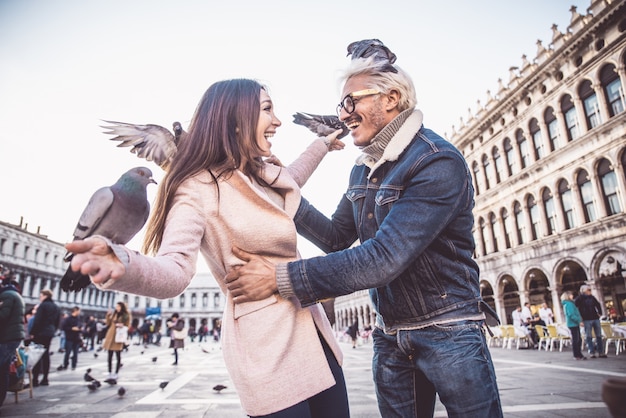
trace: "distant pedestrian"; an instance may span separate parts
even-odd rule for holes
[[[116,342],[116,330],[121,327],[129,327],[131,323],[131,316],[124,302],[119,301],[116,305],[114,311],[109,311],[106,316],[106,322],[107,330],[103,345],[103,349],[108,350],[108,365],[109,379],[117,379],[121,365],[121,352],[124,348],[125,342]],[[115,373],[112,372],[112,359],[114,354],[115,354],[117,362],[116,361]]]
[[[25,311],[25,305],[18,285],[14,281],[12,284],[12,276],[9,270],[0,265],[0,325],[0,366],[0,407],[4,402],[9,384],[9,369],[17,348],[25,337],[24,321]]]
[[[59,347],[58,352],[62,353],[65,352],[65,348],[66,338],[65,332],[62,327],[63,322],[67,319],[68,315],[67,313],[63,312],[62,312],[60,320],[58,325],[59,331]]]
[[[48,377],[50,368],[50,355],[49,351],[51,342],[60,324],[60,309],[52,299],[53,294],[50,289],[43,289],[40,293],[40,302],[33,323],[31,331],[32,339],[34,343],[43,345],[45,349],[40,359],[33,368],[32,373],[32,383],[35,387],[41,385],[45,386],[49,385]],[[43,375],[43,380],[39,381],[39,374]]]
[[[561,296],[561,301],[562,303],[567,326],[571,332],[573,353],[576,360],[586,360],[588,357],[583,356],[581,350],[582,341],[580,331],[580,326],[583,326],[583,320],[577,307],[573,300],[573,293],[570,291],[565,291]]]
[[[351,339],[352,343],[352,349],[356,348],[358,331],[358,321],[356,321],[351,325],[349,326],[347,332],[349,335]]]
[[[85,350],[94,350],[95,340],[97,332],[97,323],[94,316],[89,316],[88,320],[86,321],[84,329],[85,343]]]
[[[555,323],[554,322],[554,315],[552,310],[548,305],[548,304],[544,302],[539,310],[539,314],[540,318],[544,321],[546,325]]]
[[[72,310],[71,315],[66,318],[63,322],[62,327],[66,337],[64,346],[65,352],[63,363],[56,369],[60,371],[68,368],[71,354],[71,369],[75,370],[78,358],[78,354],[82,344],[80,321],[79,314],[80,316],[80,308],[76,305]]]
[[[575,303],[583,319],[585,336],[588,352],[591,358],[596,358],[596,352],[600,358],[606,358],[607,356],[604,351],[601,325],[600,320],[602,313],[602,309],[598,300],[593,296],[589,285],[582,285],[580,288],[580,295],[575,299]],[[595,333],[596,343],[594,346],[593,335]]]
[[[171,365],[178,365],[178,349],[184,349],[184,341],[186,334],[184,330],[185,323],[183,319],[181,319],[177,313],[174,313],[170,319],[168,320],[167,325],[170,330],[170,348],[174,349],[175,362]]]

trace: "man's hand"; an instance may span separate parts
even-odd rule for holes
[[[233,297],[234,303],[240,303],[265,299],[277,292],[275,266],[263,257],[246,252],[234,246],[232,250],[235,256],[246,263],[240,266],[237,266],[226,275],[225,279],[226,285]]]
[[[104,284],[110,280],[114,281],[125,274],[125,268],[123,264],[112,251],[103,238],[94,237],[90,237],[84,240],[77,240],[66,244],[65,247],[68,251],[74,254],[71,263],[72,270],[81,272],[82,274],[89,275],[94,284]]]

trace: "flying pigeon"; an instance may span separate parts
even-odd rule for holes
[[[126,391],[124,387],[120,387],[117,392],[118,394],[118,396],[123,397],[125,395]]]
[[[160,383],[159,386],[162,390],[168,385],[169,381],[164,381]]]
[[[335,115],[318,115],[301,112],[298,112],[293,115],[293,123],[306,127],[319,136],[326,136],[334,132],[339,129],[342,129],[342,133],[336,139],[340,139],[346,136],[349,132],[349,130],[345,124]]]
[[[397,73],[397,69],[392,65],[397,59],[396,55],[379,40],[377,39],[367,39],[350,43],[347,48],[348,53],[347,56],[352,56],[351,59],[367,58],[373,56],[376,61],[385,61],[387,62],[383,70],[390,72]]]
[[[217,385],[213,387],[213,390],[217,392],[217,393],[221,393],[222,390],[227,388],[228,387],[220,384]]]
[[[117,146],[120,147],[132,147],[130,151],[139,157],[144,158],[148,161],[153,161],[166,171],[172,159],[176,153],[178,144],[180,140],[186,133],[179,122],[173,122],[173,133],[161,126],[152,124],[143,125],[103,120],[111,126],[103,126],[101,127],[108,130],[103,133],[116,136],[110,140],[121,141]]]
[[[147,185],[151,183],[156,184],[149,169],[144,167],[137,167],[125,172],[114,185],[98,189],[91,197],[79,220],[74,232],[74,240],[84,239],[93,235],[101,235],[107,237],[114,243],[125,244],[133,238],[136,233],[140,231],[149,216],[150,206],[147,196]],[[73,271],[70,264],[60,283],[61,287],[65,292],[73,291],[77,292],[87,287],[91,282],[89,276]],[[68,252],[63,260],[69,262],[73,258],[73,254]]]
[[[84,380],[87,382],[91,382],[95,380],[90,374],[91,370],[91,368],[88,368],[86,371],[85,375],[84,373]]]

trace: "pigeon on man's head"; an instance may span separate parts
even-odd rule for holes
[[[340,139],[346,136],[349,132],[348,128],[336,115],[318,115],[301,112],[298,112],[293,115],[293,123],[306,127],[319,136],[326,136],[331,134],[337,130],[342,128],[342,132],[336,139]]]
[[[84,239],[94,235],[101,235],[118,244],[126,244],[141,230],[148,218],[150,210],[150,206],[147,196],[147,185],[152,183],[156,184],[149,169],[144,167],[136,167],[124,173],[114,185],[98,189],[91,197],[79,220],[74,232],[74,240]],[[61,287],[66,292],[73,291],[77,292],[87,287],[91,282],[89,276],[73,271],[70,264],[60,283]],[[68,252],[63,260],[70,262],[73,257],[73,254]]]
[[[374,57],[375,61],[383,61],[387,63],[384,66],[383,71],[397,73],[397,69],[392,65],[397,59],[396,55],[378,39],[367,39],[350,43],[347,48],[348,53],[347,56],[351,56],[351,60],[362,58]]]
[[[102,127],[109,130],[104,134],[117,135],[110,140],[121,141],[118,147],[132,147],[130,151],[139,157],[144,158],[148,161],[153,161],[160,166],[163,170],[167,170],[173,158],[177,151],[177,147],[180,140],[186,133],[179,122],[173,122],[173,133],[161,126],[152,124],[142,125],[111,121],[103,121],[112,125]]]

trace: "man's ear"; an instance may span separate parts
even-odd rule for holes
[[[389,111],[392,110],[398,106],[400,98],[400,94],[398,90],[392,89],[386,95],[386,100],[387,100],[385,108]]]

